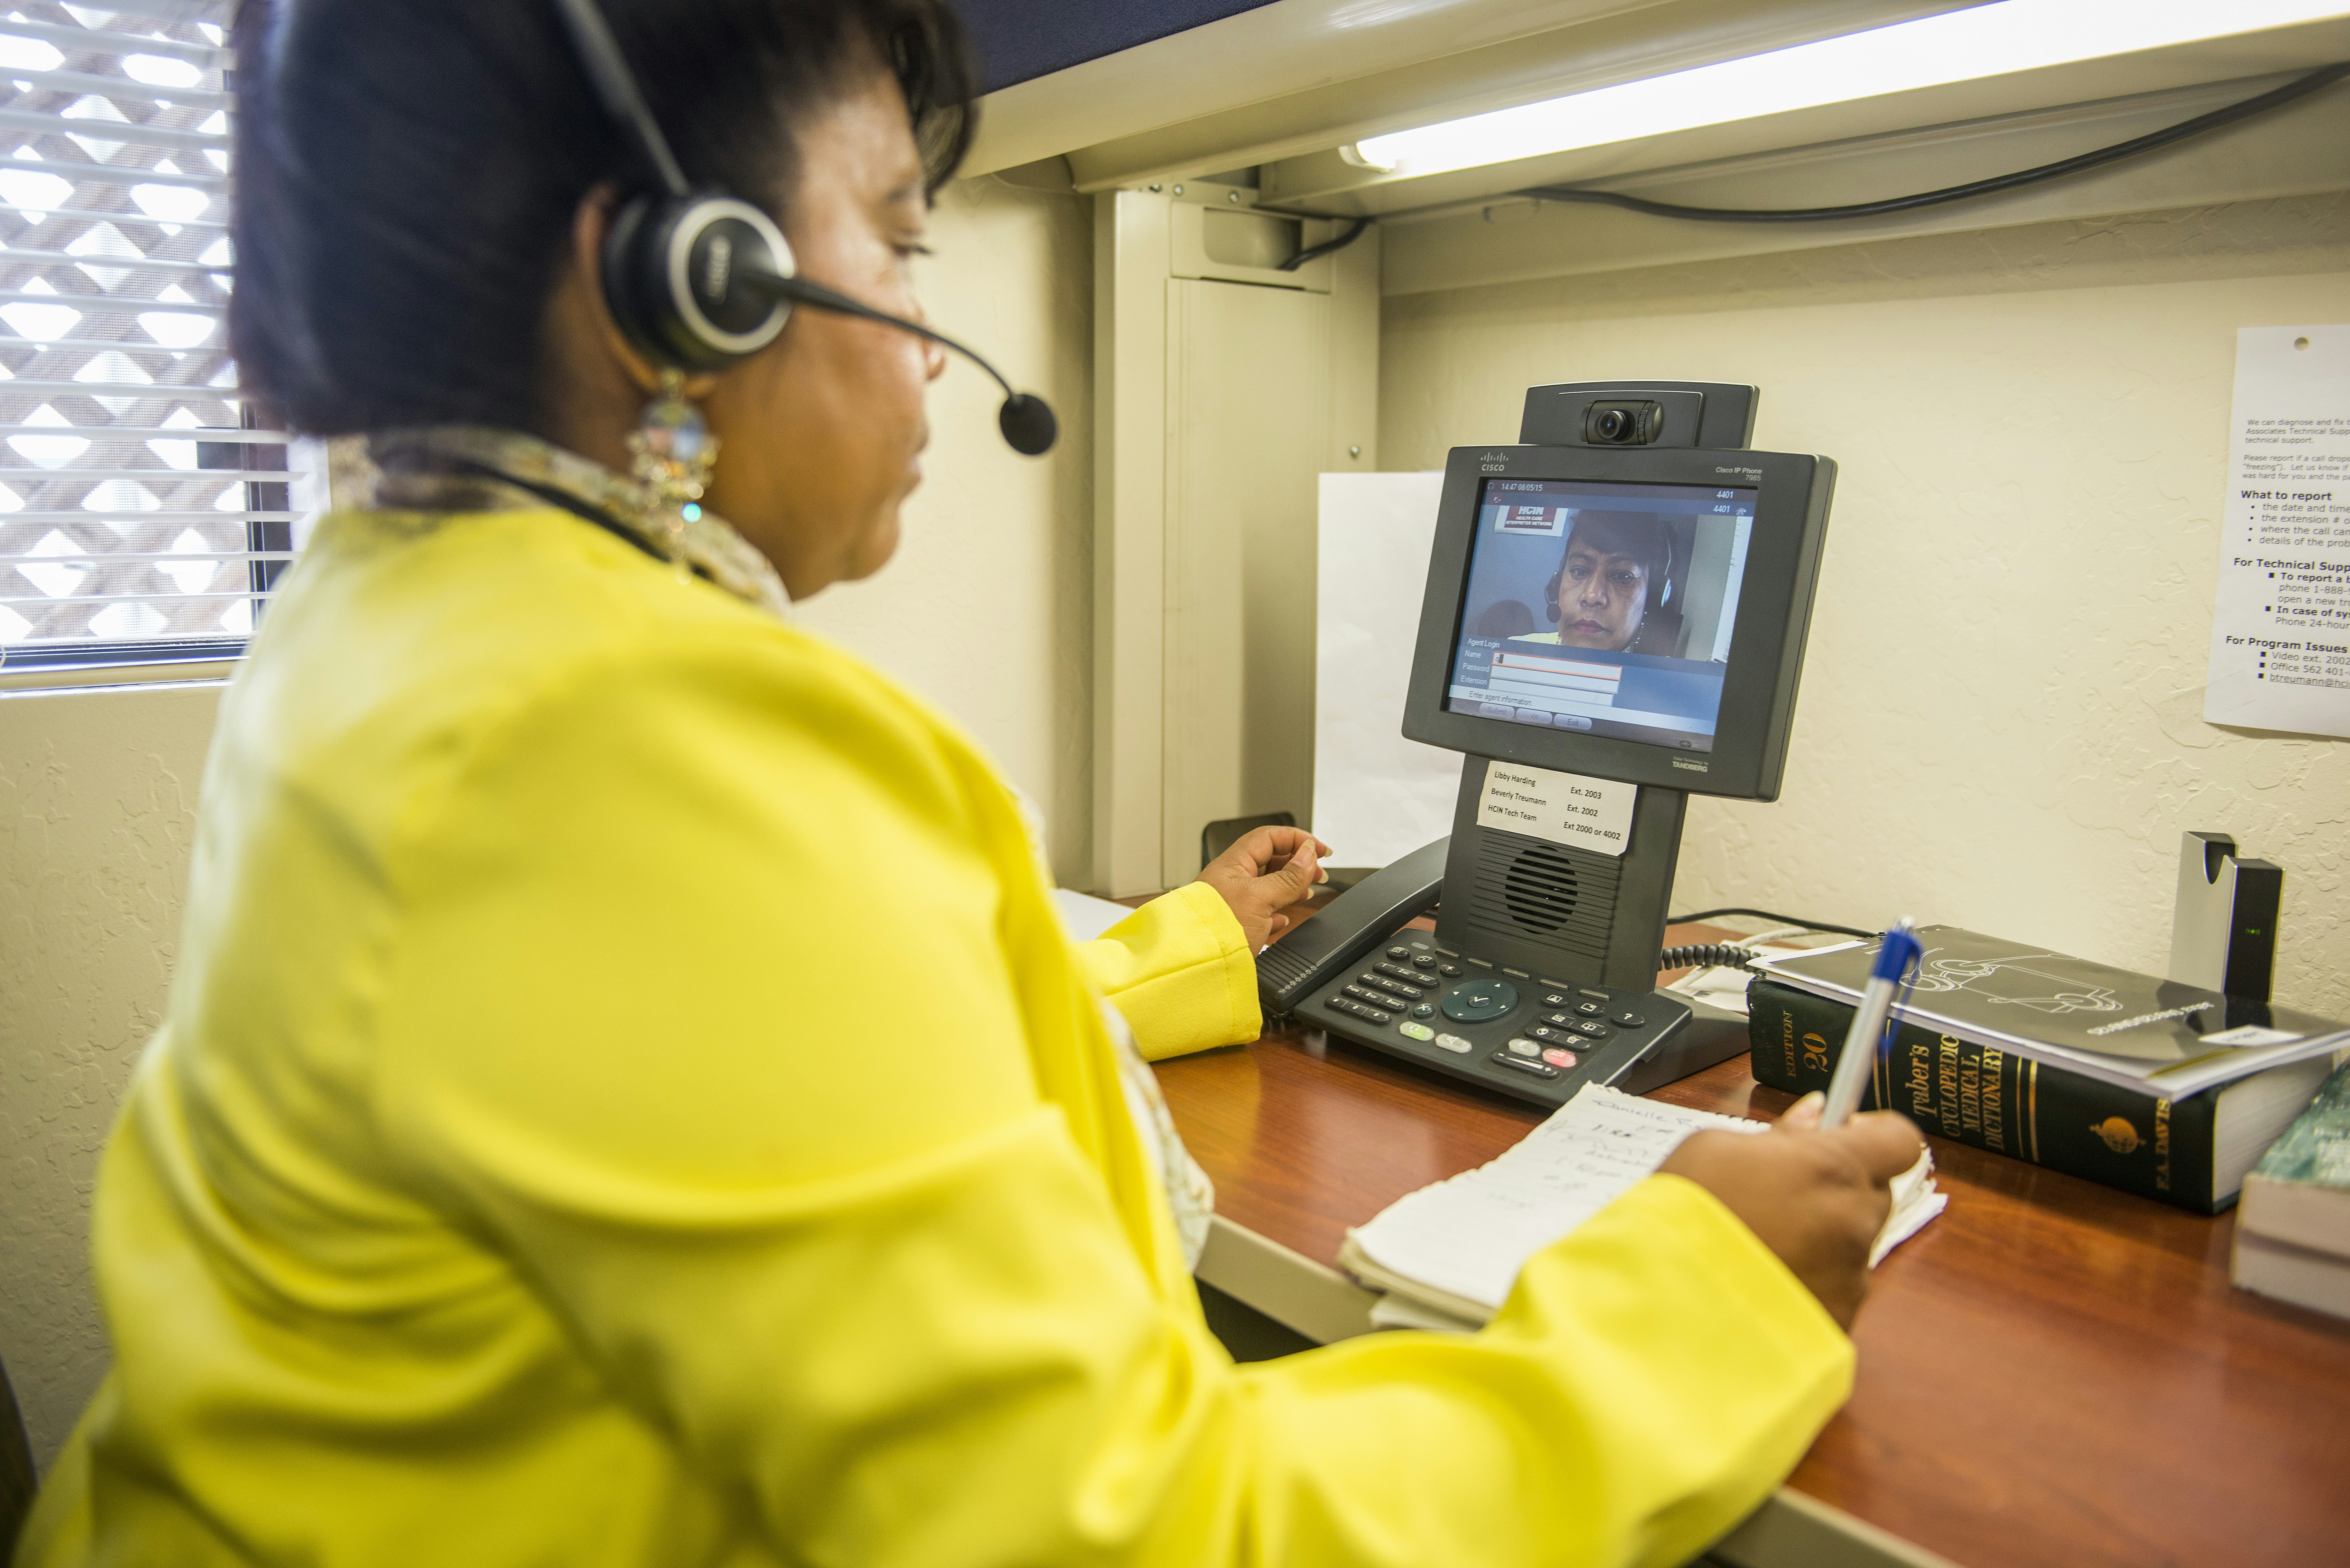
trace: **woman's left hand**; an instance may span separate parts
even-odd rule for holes
[[[1314,886],[1327,878],[1318,863],[1329,847],[1301,828],[1266,826],[1249,832],[1204,868],[1199,877],[1225,900],[1243,929],[1252,951],[1261,949],[1303,918],[1286,912],[1308,897]]]

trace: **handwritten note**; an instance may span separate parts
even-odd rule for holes
[[[1453,1295],[1498,1310],[1527,1258],[1586,1221],[1654,1170],[1690,1133],[1708,1127],[1748,1134],[1767,1131],[1764,1124],[1672,1106],[1589,1085],[1517,1145],[1488,1165],[1406,1196],[1354,1233],[1362,1253],[1390,1272],[1423,1282]]]
[[[1767,1132],[1764,1123],[1682,1108],[1589,1085],[1517,1145],[1486,1166],[1411,1193],[1350,1234],[1353,1248],[1381,1271],[1489,1310],[1498,1310],[1526,1261],[1588,1220],[1656,1169],[1690,1133],[1710,1127],[1745,1135]],[[1948,1199],[1934,1191],[1929,1158],[1895,1182],[1893,1210],[1871,1255],[1874,1262],[1941,1210]]]

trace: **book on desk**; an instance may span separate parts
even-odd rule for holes
[[[2310,1105],[2245,1179],[2231,1260],[2231,1280],[2241,1287],[2339,1316],[2350,1316],[2350,1066],[2334,1073]]]
[[[2232,1205],[2249,1170],[2315,1094],[2350,1038],[2350,1028],[2327,1019],[1946,927],[1920,930],[1928,950],[1918,993],[1896,1012],[1899,1023],[1876,1067],[1863,1105],[1903,1111],[1927,1131],[2208,1215]],[[1758,1082],[1797,1094],[1827,1085],[1875,944],[1859,943],[1761,963],[1747,994],[1752,1072]]]

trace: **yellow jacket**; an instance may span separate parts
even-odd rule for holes
[[[962,734],[858,661],[553,510],[445,517],[358,514],[326,522],[224,703],[204,786],[185,930],[165,1027],[142,1064],[104,1161],[94,1213],[97,1271],[117,1361],[52,1474],[20,1563],[615,1565],[1557,1564],[1679,1562],[1765,1495],[1847,1390],[1849,1342],[1755,1238],[1694,1185],[1657,1178],[1530,1265],[1504,1313],[1477,1336],[1388,1334],[1237,1368],[1206,1331],[1094,1000],[1097,980],[1158,1054],[1254,1036],[1249,961],[1228,911],[1199,886],[1160,899],[1086,956],[1063,940],[1010,793]]]

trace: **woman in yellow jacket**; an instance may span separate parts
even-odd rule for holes
[[[1916,1136],[1900,1122],[1685,1144],[1672,1167],[1532,1262],[1494,1324],[1475,1336],[1389,1334],[1237,1368],[1205,1329],[1186,1266],[1205,1197],[1138,1059],[1253,1037],[1251,954],[1317,872],[1310,837],[1270,832],[1086,949],[1063,941],[1012,792],[955,727],[781,612],[886,560],[917,466],[934,348],[885,325],[807,309],[737,368],[663,385],[660,349],[615,325],[605,243],[618,197],[648,175],[598,109],[549,0],[307,0],[240,15],[236,340],[247,384],[306,431],[368,432],[383,475],[376,506],[322,523],[223,704],[171,1003],[106,1153],[94,1246],[116,1365],[47,1480],[18,1563],[223,1564],[1586,1564],[1680,1562],[1762,1499],[1845,1394],[1864,1252]],[[961,35],[939,0],[615,0],[608,19],[683,164],[779,217],[806,276],[884,309],[914,312],[903,265],[969,131]],[[693,478],[694,403],[723,443],[702,512],[683,500]]]

